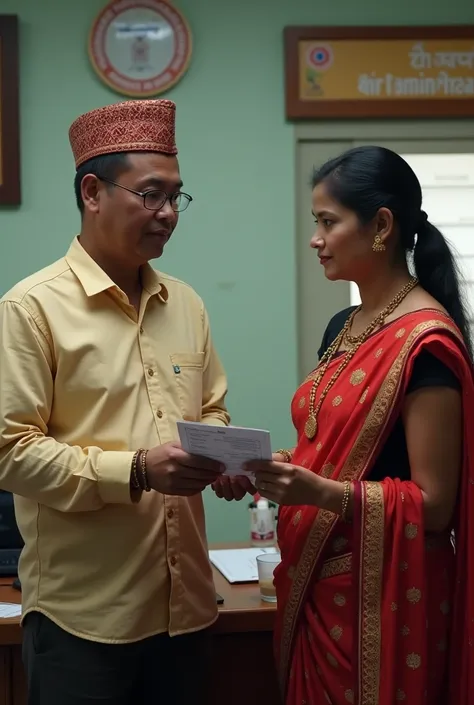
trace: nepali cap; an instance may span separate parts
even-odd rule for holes
[[[76,169],[87,160],[102,155],[119,152],[150,151],[174,155],[178,152],[175,142],[175,119],[176,107],[174,102],[164,99],[158,100],[134,100],[117,103],[96,109],[80,116],[72,124],[69,131],[69,138],[75,161]]]

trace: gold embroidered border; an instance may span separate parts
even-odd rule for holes
[[[435,328],[440,328],[450,331],[459,339],[460,335],[454,327],[441,320],[428,320],[417,325],[408,336],[398,356],[394,362],[374,401],[357,440],[352,449],[346,461],[338,479],[342,481],[352,481],[361,474],[378,448],[377,442],[390,418],[390,412],[397,398],[404,368],[411,348],[421,335]]]
[[[279,673],[282,692],[286,694],[287,680],[289,672],[291,645],[296,624],[296,620],[307,586],[310,577],[316,565],[324,545],[325,539],[329,534],[330,530],[337,520],[337,516],[328,511],[319,509],[316,517],[307,539],[292,582],[289,598],[284,609]]]
[[[367,481],[364,485],[363,495],[360,580],[360,626],[359,643],[360,653],[358,666],[359,690],[359,702],[365,705],[379,705],[379,689],[381,650],[381,609],[383,570],[384,542],[384,500],[383,489],[380,483]]]
[[[402,373],[412,346],[423,334],[436,328],[448,331],[462,342],[462,338],[454,325],[439,319],[432,319],[418,324],[407,337],[401,350],[391,367],[375,398],[357,439],[338,477],[338,481],[354,481],[361,478],[374,453],[388,421],[399,391]],[[291,648],[298,615],[310,580],[325,544],[338,517],[327,510],[319,509],[312,527],[309,533],[298,564],[288,600],[284,608],[279,669],[282,692],[286,693],[291,655]]]
[[[330,558],[323,563],[319,576],[320,580],[327,578],[332,577],[351,572],[352,566],[352,553],[348,553],[341,556]]]

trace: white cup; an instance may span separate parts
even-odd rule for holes
[[[258,576],[261,600],[268,602],[277,602],[276,592],[273,577],[275,568],[281,561],[281,557],[279,553],[265,553],[256,557],[258,572]]]

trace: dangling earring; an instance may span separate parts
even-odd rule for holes
[[[372,248],[374,252],[384,252],[386,249],[385,245],[382,241],[380,235],[377,234],[374,239],[374,244],[373,242]]]

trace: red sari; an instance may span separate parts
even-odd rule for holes
[[[325,477],[354,483],[354,516],[350,524],[328,511],[309,506],[281,508],[277,532],[283,560],[275,572],[278,606],[275,638],[276,654],[286,705],[352,704],[363,705],[469,705],[474,702],[474,531],[471,523],[474,519],[474,387],[472,367],[458,330],[449,318],[431,309],[404,315],[371,336],[361,347],[323,402],[318,419],[318,435],[310,442],[303,433],[314,372],[300,387],[292,401],[292,413],[299,440],[292,461]],[[389,478],[377,483],[366,480],[380,451],[400,412],[415,358],[422,350],[431,352],[452,370],[462,384],[464,436],[464,451],[458,503],[453,521],[456,548],[454,552],[450,530],[443,535],[425,534],[421,491],[414,483]],[[318,389],[315,404],[340,360],[332,361]]]

